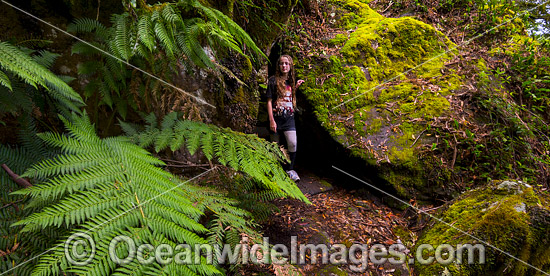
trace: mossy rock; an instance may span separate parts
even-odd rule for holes
[[[349,275],[345,271],[341,269],[334,265],[329,265],[325,267],[314,273],[314,275],[323,276],[342,276]]]
[[[424,172],[430,169],[430,163],[420,159],[418,148],[433,144],[433,140],[423,133],[430,126],[430,121],[449,112],[450,105],[447,97],[460,87],[463,81],[455,72],[445,69],[444,63],[453,57],[455,45],[443,34],[429,25],[410,17],[386,18],[372,10],[365,1],[351,0],[328,1],[339,10],[339,26],[345,30],[351,30],[349,35],[338,35],[329,43],[338,53],[328,57],[322,53],[311,58],[309,63],[296,65],[299,74],[307,79],[302,91],[312,106],[318,120],[334,139],[350,150],[351,154],[365,160],[368,165],[377,167],[383,179],[393,186],[400,195],[406,197],[429,198],[449,180],[438,178],[436,185],[429,185]]]
[[[486,187],[470,191],[462,195],[451,205],[437,217],[442,218],[423,233],[417,242],[416,247],[422,244],[428,244],[436,248],[442,244],[448,244],[455,248],[459,244],[483,245],[485,249],[485,264],[480,264],[477,252],[474,258],[474,264],[467,265],[467,255],[464,251],[464,262],[460,264],[455,261],[446,265],[435,263],[428,265],[415,264],[418,275],[440,275],[445,272],[449,275],[542,275],[544,274],[524,264],[529,264],[546,272],[550,272],[550,211],[548,207],[549,196],[545,194],[537,194],[532,187],[519,181],[496,181]],[[424,252],[422,259],[426,259],[435,253]],[[499,249],[499,251],[479,241],[481,240]],[[512,258],[508,255],[514,256],[522,261]]]

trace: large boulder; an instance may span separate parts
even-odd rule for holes
[[[416,244],[417,249],[421,244],[427,244],[436,248],[443,244],[447,244],[454,248],[459,244],[482,245],[485,249],[485,264],[480,264],[478,255],[480,251],[474,250],[475,255],[472,264],[466,263],[467,255],[463,253],[463,259],[462,263],[457,262],[456,256],[442,256],[446,260],[455,260],[447,265],[435,262],[429,265],[416,264],[415,269],[419,275],[462,275],[544,275],[541,271],[550,272],[550,249],[549,245],[550,223],[550,211],[548,207],[549,198],[546,193],[542,194],[538,193],[530,186],[520,181],[495,181],[486,187],[477,189],[464,193],[453,204],[436,216],[440,218],[432,226],[425,230]],[[423,253],[423,260],[432,257],[436,254],[432,251]]]
[[[449,173],[441,172],[442,179],[434,179],[439,185],[429,185],[425,171],[431,169],[433,160],[419,158],[419,148],[426,148],[433,143],[433,139],[424,133],[430,126],[431,121],[449,111],[448,96],[461,85],[462,81],[458,75],[444,66],[453,57],[455,45],[443,34],[429,25],[410,17],[387,18],[375,12],[367,5],[367,1],[354,0],[328,1],[334,6],[333,23],[341,30],[327,43],[331,49],[317,51],[297,63],[297,71],[308,80],[302,90],[322,127],[354,156],[363,159],[367,166],[375,167],[383,180],[391,185],[403,197],[430,198],[447,180]]]

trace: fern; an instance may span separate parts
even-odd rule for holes
[[[13,90],[11,83],[8,77],[4,72],[0,71],[0,84],[6,87],[10,90]]]
[[[197,1],[174,3],[165,3],[153,5],[133,10],[130,13],[138,16],[129,22],[129,14],[114,15],[111,20],[113,24],[112,28],[107,28],[100,23],[90,19],[78,19],[68,27],[69,32],[82,33],[94,32],[99,43],[110,47],[99,47],[103,49],[109,48],[111,53],[125,60],[130,60],[137,52],[141,56],[149,56],[144,53],[145,49],[151,53],[156,52],[155,46],[160,44],[169,58],[183,61],[190,60],[197,66],[214,68],[216,67],[205,52],[201,41],[210,41],[210,47],[218,51],[233,50],[240,54],[245,55],[241,48],[246,47],[251,50],[252,57],[267,58],[245,31],[228,17],[219,11],[205,6]],[[195,10],[203,16],[183,19],[181,13],[190,9]],[[81,44],[77,43],[72,51],[83,53]]]
[[[98,275],[157,274],[208,275],[219,275],[222,271],[215,265],[208,264],[204,255],[199,258],[203,261],[196,265],[181,265],[141,264],[136,262],[126,265],[116,265],[108,256],[109,242],[114,236],[125,235],[132,237],[137,245],[148,243],[157,246],[163,243],[172,245],[183,244],[221,244],[227,242],[237,243],[240,232],[252,237],[260,237],[252,228],[256,226],[250,219],[250,213],[240,208],[240,201],[228,198],[221,192],[183,182],[173,175],[159,168],[163,163],[125,137],[98,138],[87,116],[73,115],[69,118],[61,118],[67,130],[67,134],[45,133],[38,135],[45,145],[60,147],[63,153],[33,165],[22,176],[40,182],[32,187],[14,192],[12,196],[31,198],[24,217],[12,225],[22,232],[27,247],[34,248],[30,237],[46,231],[55,231],[56,235],[50,236],[41,249],[50,249],[45,254],[17,271],[30,272],[35,275],[65,274],[69,273]],[[74,233],[88,233],[96,242],[96,256],[90,264],[83,266],[71,266],[65,257],[64,244],[67,238]],[[191,133],[195,128],[204,133],[216,130],[228,137],[238,137],[238,134],[204,125],[196,125],[188,122],[185,129]],[[169,115],[161,122],[163,129],[176,129],[180,122],[175,115]],[[125,257],[129,249],[122,246],[116,250]],[[149,127],[149,133],[163,133],[156,128]],[[11,267],[5,266],[7,272]]]
[[[27,110],[33,103],[31,97],[35,95],[41,95],[38,90],[45,89],[50,96],[57,100],[58,107],[65,108],[78,113],[84,104],[82,98],[61,78],[52,73],[46,68],[52,64],[57,55],[49,52],[43,51],[33,57],[29,56],[26,52],[33,53],[28,49],[20,49],[6,42],[0,41],[0,73],[0,87],[9,89],[8,90],[0,89],[0,103],[5,104],[16,103],[13,108],[9,108],[0,113],[17,111],[17,107],[22,107]],[[12,74],[20,79],[27,84],[35,88],[34,90],[28,90],[21,86],[15,85],[13,78],[9,78]],[[18,95],[9,95],[10,92]],[[13,90],[17,87],[17,91]]]
[[[293,182],[282,169],[279,163],[286,159],[278,147],[273,143],[269,143],[255,135],[248,135],[197,122],[177,120],[174,112],[166,116],[161,127],[158,128],[152,112],[148,117],[149,122],[145,131],[140,132],[128,124],[121,122],[122,127],[134,142],[143,147],[154,146],[156,152],[169,148],[173,149],[185,146],[192,155],[200,148],[210,160],[217,159],[222,165],[226,165],[238,171],[242,171],[263,185],[264,188],[272,191],[280,196],[288,196],[309,202]]]
[[[176,3],[162,3],[150,5],[142,1],[135,7],[129,6],[125,13],[112,15],[110,28],[92,19],[78,19],[67,27],[69,31],[77,34],[90,33],[94,35],[93,47],[77,41],[72,48],[72,52],[91,58],[79,72],[85,73],[90,81],[85,89],[86,97],[97,97],[91,102],[97,106],[92,106],[87,110],[99,113],[90,115],[95,119],[107,113],[115,112],[124,119],[129,112],[134,111],[156,112],[160,115],[174,109],[167,106],[162,98],[164,93],[176,93],[174,87],[156,79],[145,78],[127,87],[126,84],[132,82],[133,72],[121,60],[131,63],[145,71],[168,82],[175,76],[173,68],[183,67],[190,71],[193,67],[212,69],[222,83],[222,72],[244,84],[235,74],[215,61],[232,53],[242,55],[248,59],[257,60],[267,58],[255,44],[247,33],[228,17],[215,9],[203,5],[198,1],[180,1]],[[114,57],[102,56],[106,52]]]
[[[20,188],[3,169],[0,169],[0,184],[3,188],[0,191],[0,231],[0,249],[8,253],[0,259],[0,271],[6,271],[12,268],[26,258],[31,258],[41,253],[51,246],[52,242],[59,238],[61,231],[57,231],[47,228],[37,233],[30,234],[21,232],[21,227],[11,227],[9,226],[24,217],[32,214],[32,209],[22,209],[29,202],[25,196],[10,194],[11,192]],[[29,115],[21,117],[20,121],[23,128],[19,131],[19,137],[22,142],[20,146],[9,147],[4,145],[0,145],[0,164],[5,164],[15,173],[20,175],[33,164],[54,155],[56,151],[49,147],[36,137],[36,130],[32,119]],[[30,275],[34,262],[29,262],[12,270],[12,275]]]
[[[93,32],[96,34],[97,38],[101,40],[105,40],[109,38],[109,32],[107,27],[106,27],[98,21],[92,19],[86,18],[80,18],[76,19],[74,23],[67,26],[67,31],[77,33],[89,33]]]
[[[111,41],[111,47],[118,56],[127,61],[128,61],[131,56],[130,45],[131,42],[129,38],[128,27],[129,22],[127,14],[122,14],[120,15],[114,15],[112,20],[114,24],[114,35]]]
[[[155,39],[151,21],[149,16],[142,16],[139,20],[138,24],[138,28],[137,35],[139,39],[143,44],[149,51],[153,51],[153,49],[155,46]]]

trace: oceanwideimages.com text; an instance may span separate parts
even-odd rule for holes
[[[116,264],[123,265],[129,264],[137,260],[140,264],[150,264],[154,262],[163,265],[173,263],[187,265],[204,263],[233,264],[323,264],[348,265],[352,271],[364,271],[369,263],[381,265],[387,262],[394,264],[415,264],[428,265],[435,262],[445,265],[453,263],[481,264],[485,263],[485,247],[480,244],[459,244],[454,246],[449,244],[442,244],[435,247],[428,244],[422,244],[417,246],[413,255],[401,242],[389,245],[379,244],[355,244],[348,246],[341,244],[298,244],[296,235],[290,238],[290,246],[283,244],[269,244],[269,237],[263,237],[263,243],[250,245],[245,237],[238,245],[198,244],[193,246],[186,244],[173,245],[165,244],[154,245],[138,243],[128,236],[120,235],[112,239],[109,244],[108,253],[111,260]],[[74,265],[86,265],[93,262],[96,250],[96,244],[92,237],[84,233],[77,233],[69,237],[65,244],[65,254],[69,262]]]

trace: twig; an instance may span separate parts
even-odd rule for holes
[[[25,199],[23,199],[13,202],[7,204],[1,207],[0,206],[0,210],[1,210],[10,206],[14,206],[13,207],[17,213],[20,209],[19,208],[17,205],[17,203],[19,203],[23,201]]]
[[[5,164],[0,165],[14,181],[15,182],[21,187],[24,188],[32,187],[32,185],[30,182],[16,174]]]
[[[167,164],[168,167],[180,168],[195,167],[211,167],[211,165],[209,164],[200,164],[184,165],[175,165]]]
[[[445,206],[446,205],[441,205],[439,206],[427,209],[422,209],[422,212],[428,212],[433,211]]]
[[[451,170],[455,169],[454,168],[455,162],[456,162],[457,152],[457,148],[458,142],[455,135],[453,133],[453,135],[455,142],[453,155],[453,159],[451,163]]]
[[[98,5],[97,10],[96,21],[99,21],[100,8],[101,2],[102,1],[98,0]]]
[[[389,7],[387,7],[380,13],[385,13],[393,4],[393,0],[392,2],[391,0],[388,6]]]
[[[427,129],[426,129],[424,130],[423,130],[415,140],[411,146],[409,147],[411,148],[413,147],[422,135]]]

